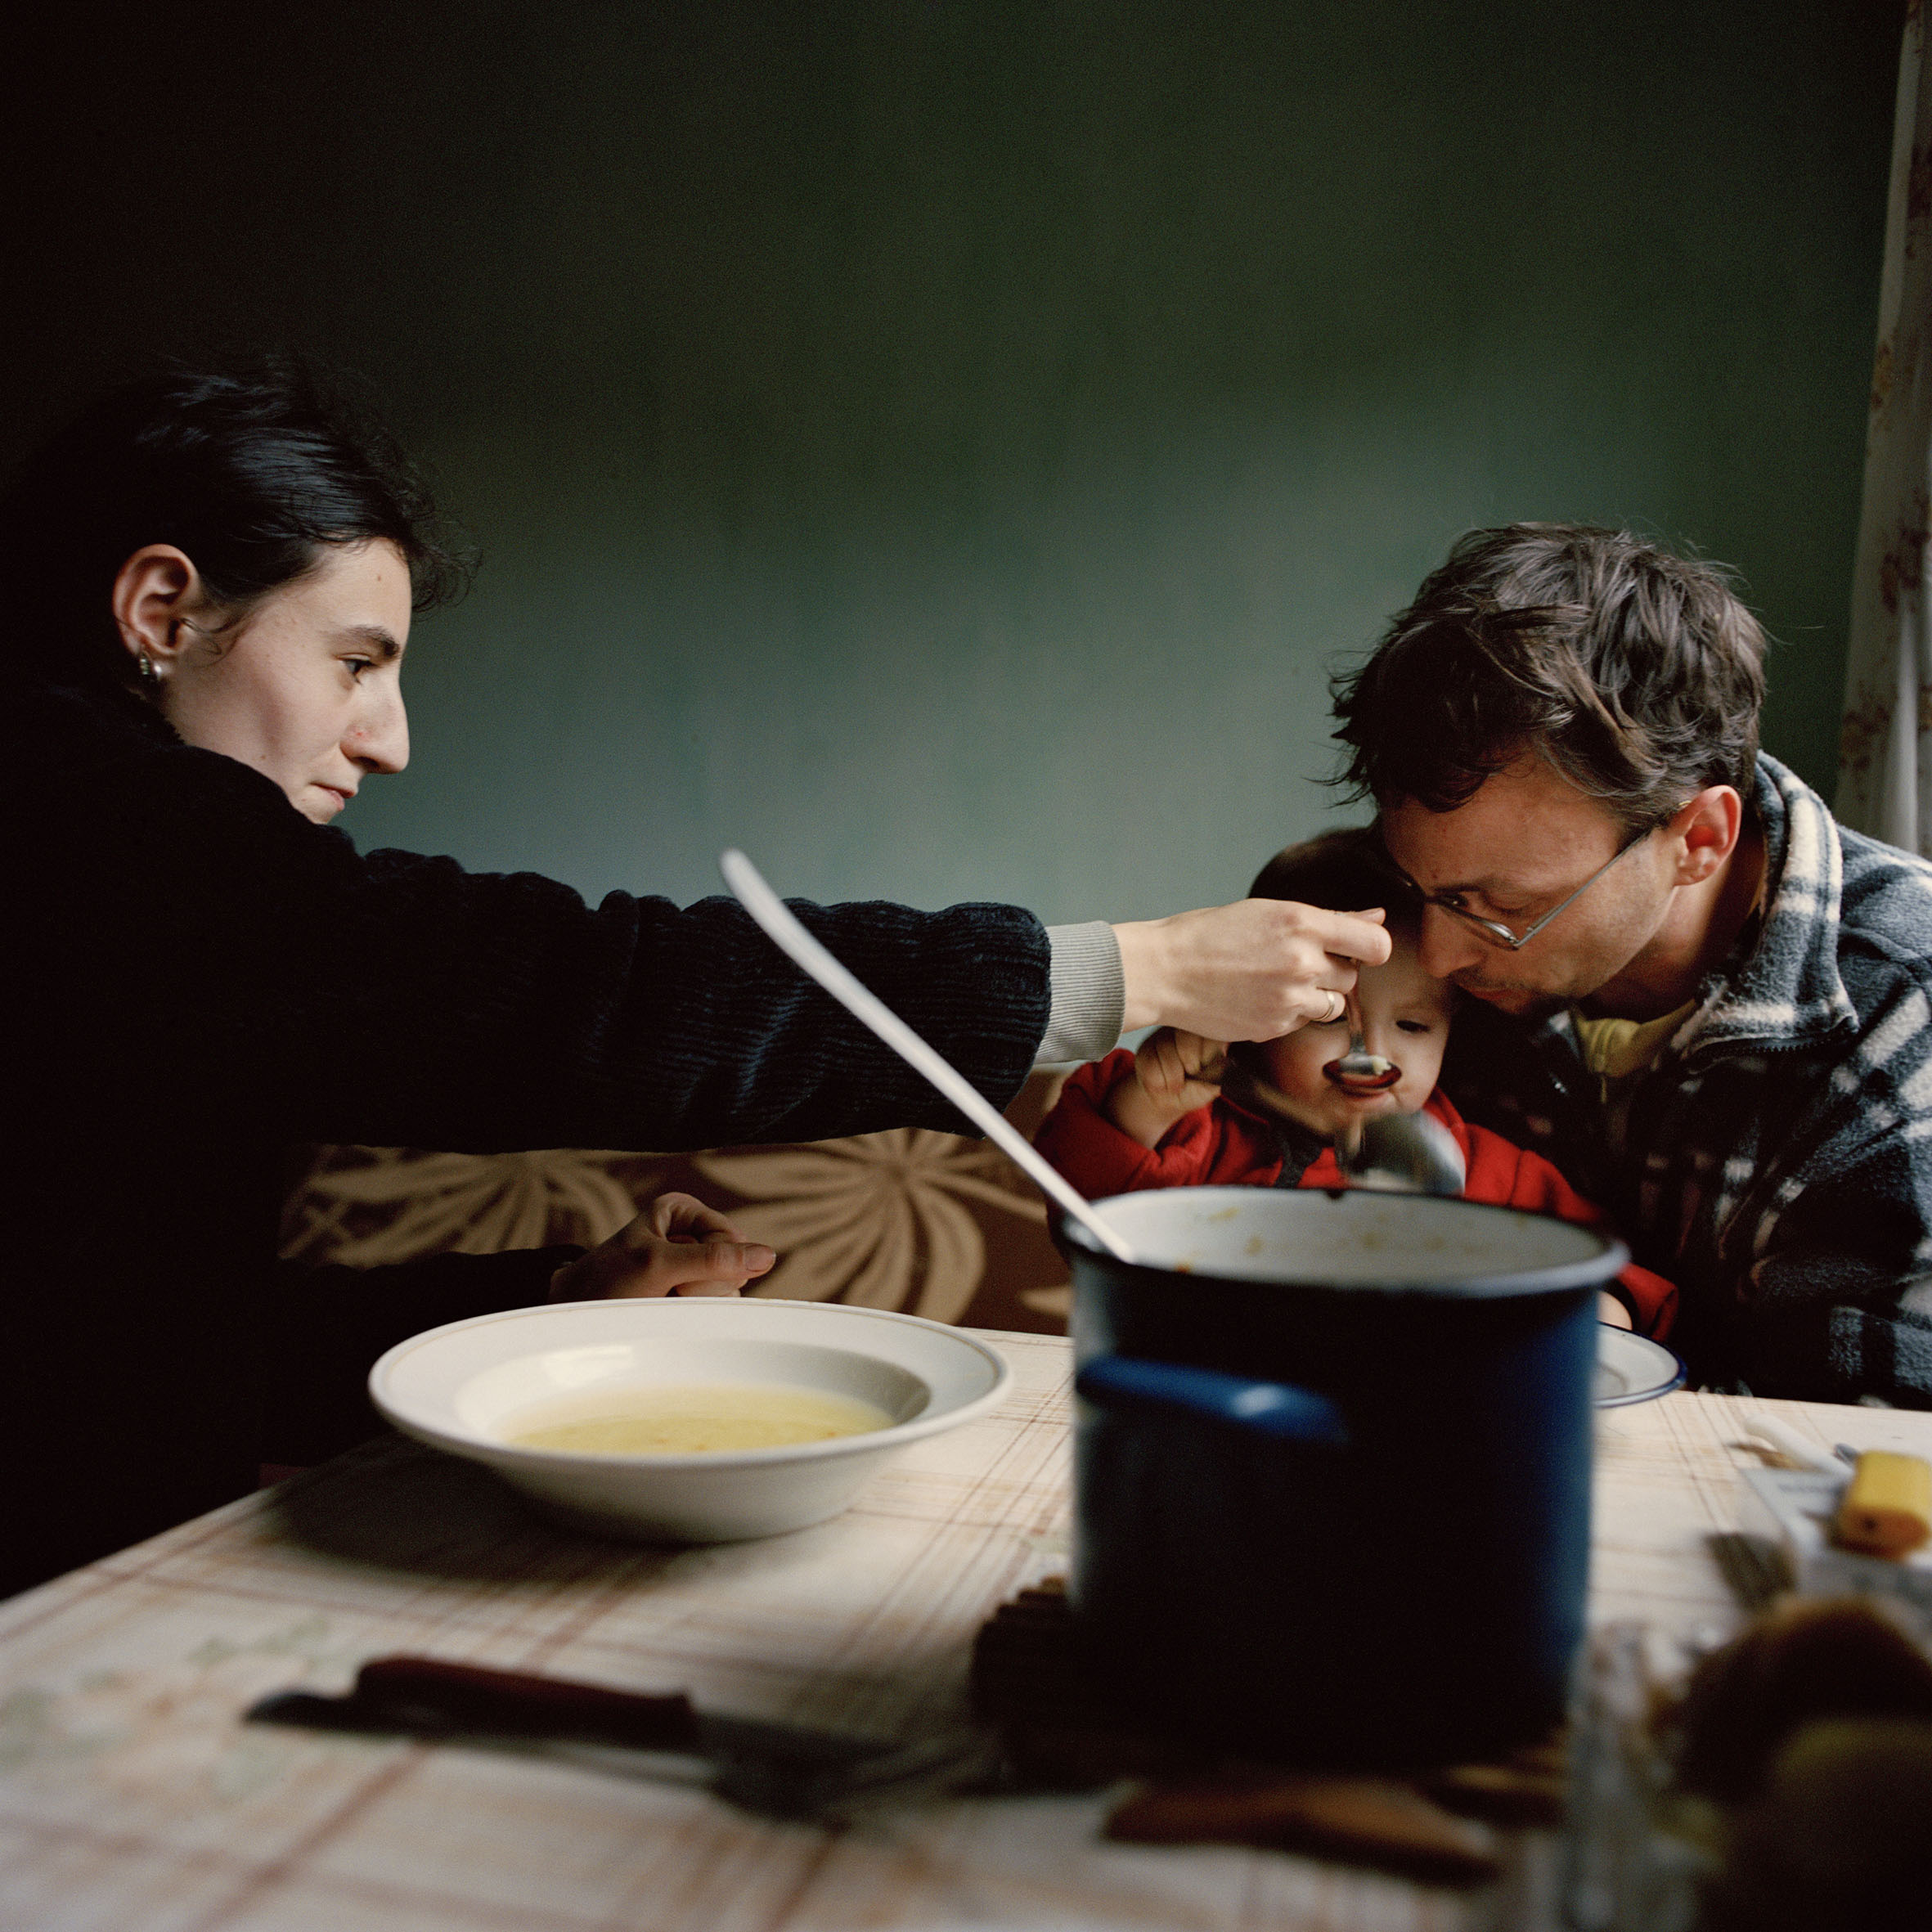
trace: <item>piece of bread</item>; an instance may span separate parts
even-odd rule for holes
[[[1823,1719],[1907,1718],[1932,1721],[1932,1662],[1899,1627],[1865,1599],[1790,1602],[1762,1617],[1699,1666],[1674,1715],[1676,1781],[1687,1790],[1726,1801],[1746,1801],[1759,1795],[1777,1751],[1802,1726]]]

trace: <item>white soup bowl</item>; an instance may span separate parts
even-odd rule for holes
[[[475,1318],[425,1332],[391,1348],[372,1368],[369,1391],[378,1410],[400,1430],[428,1445],[484,1464],[527,1496],[543,1513],[571,1528],[637,1542],[710,1543],[761,1537],[821,1521],[847,1507],[863,1483],[900,1449],[986,1413],[1005,1395],[1012,1370],[992,1347],[960,1330],[908,1315],[836,1303],[695,1297],[567,1302]],[[776,1383],[872,1403],[893,1418],[889,1427],[859,1435],[755,1449],[673,1455],[627,1455],[529,1448],[505,1439],[522,1415],[560,1396],[694,1383]]]

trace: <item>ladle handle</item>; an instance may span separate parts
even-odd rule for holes
[[[733,847],[720,855],[720,869],[727,885],[756,923],[798,965],[950,1100],[1110,1254],[1131,1265],[1136,1258],[1112,1227],[951,1064],[873,993],[803,927],[742,851]]]

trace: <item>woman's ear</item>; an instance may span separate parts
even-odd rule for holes
[[[1695,795],[1673,817],[1669,829],[1677,844],[1677,884],[1700,883],[1715,874],[1736,849],[1743,827],[1743,803],[1740,793],[1732,786],[1711,786]]]
[[[177,546],[156,543],[136,550],[123,564],[112,586],[111,608],[124,647],[140,667],[143,683],[151,686],[164,679],[177,665],[184,645],[179,632],[183,618],[205,602],[200,578],[192,561]]]

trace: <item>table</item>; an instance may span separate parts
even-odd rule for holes
[[[389,1439],[0,1605],[0,1925],[33,1932],[824,1932],[1162,1927],[1205,1932],[1330,1927],[1421,1932],[1476,1923],[1453,1896],[1272,1853],[1112,1845],[1099,1840],[1100,1796],[959,1799],[884,1812],[841,1830],[756,1820],[691,1786],[621,1778],[530,1759],[243,1726],[237,1714],[262,1694],[298,1683],[337,1691],[366,1656],[402,1649],[654,1689],[682,1687],[717,1710],[860,1731],[911,1733],[958,1719],[973,1634],[1005,1597],[1065,1563],[1070,1350],[1060,1337],[991,1333],[1017,1379],[995,1414],[909,1450],[838,1520],[780,1539],[685,1551],[627,1549],[549,1530],[479,1470]],[[1712,1541],[1732,1533],[1743,1421],[1760,1405],[1818,1442],[1932,1451],[1932,1416],[1680,1394],[1600,1417],[1593,1620],[1638,1617],[1670,1633],[1733,1622],[1741,1612]]]

